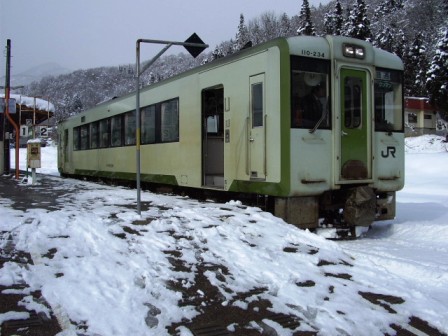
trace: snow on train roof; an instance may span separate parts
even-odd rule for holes
[[[52,112],[55,112],[55,108],[53,104],[50,102],[41,98],[29,97],[17,94],[10,94],[10,98],[16,100],[16,104],[21,103],[19,104],[24,105],[28,107],[33,108],[35,107],[40,110]],[[0,94],[0,98],[4,98],[4,94]]]

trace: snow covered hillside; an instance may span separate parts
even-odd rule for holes
[[[306,231],[300,230],[257,208],[244,206],[236,200],[225,204],[198,201],[184,197],[142,193],[142,216],[138,216],[135,209],[136,190],[46,176],[46,183],[61,195],[55,200],[57,208],[49,210],[42,204],[36,204],[26,211],[15,209],[12,200],[0,198],[1,231],[12,235],[17,247],[33,255],[34,264],[25,268],[6,262],[0,272],[0,286],[25,283],[30,287],[22,291],[40,290],[58,315],[64,329],[61,335],[193,335],[194,326],[219,322],[230,334],[255,335],[273,329],[279,336],[309,331],[322,335],[395,335],[398,328],[412,330],[408,322],[414,320],[424,321],[442,333],[448,334],[447,314],[448,308],[448,151],[442,137],[425,136],[407,139],[406,168],[406,186],[397,196],[397,219],[374,224],[369,232],[356,241],[333,242]],[[43,167],[38,172],[57,176],[55,147],[43,147]],[[287,328],[274,317],[280,315],[292,318],[297,323]],[[22,184],[23,191],[32,190],[32,185]],[[45,307],[35,302],[34,306],[45,311]]]

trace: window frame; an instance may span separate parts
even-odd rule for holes
[[[73,151],[81,150],[96,149],[113,148],[136,145],[136,110],[126,112],[81,125],[73,128]],[[140,121],[141,133],[140,144],[148,144],[171,143],[180,141],[180,119],[179,98],[177,97],[154,104],[146,106],[141,108]],[[96,132],[92,131],[96,127]]]
[[[98,121],[99,123],[99,138],[100,136],[99,143],[99,148],[107,148],[111,147],[111,133],[110,122],[110,118],[106,118]],[[104,129],[104,124],[106,127],[106,129]],[[106,138],[103,136],[106,135]]]
[[[123,126],[124,130],[124,145],[127,146],[135,146],[136,144],[136,110],[133,110],[125,113],[124,114],[123,120],[124,124]]]
[[[89,148],[92,149],[98,149],[99,147],[99,123],[100,122],[96,121],[89,124],[90,132],[90,141]]]
[[[73,151],[77,151],[80,150],[80,142],[81,144],[80,137],[80,126],[73,128]]]
[[[110,147],[122,147],[124,143],[124,139],[123,118],[123,114],[117,114],[119,115],[112,116],[110,119],[110,137],[111,135],[110,143]]]
[[[90,129],[89,124],[86,124],[79,126],[80,130],[80,150],[86,150],[90,149]]]
[[[344,124],[345,128],[350,129],[358,129],[363,127],[362,121],[363,121],[362,109],[363,107],[363,89],[362,80],[357,77],[351,77],[347,76],[344,83],[346,96],[344,105],[345,109],[343,113],[344,117]]]
[[[156,135],[157,113],[156,104],[152,104],[154,105],[149,105],[142,108],[140,117],[141,123],[141,138],[140,140],[141,144],[152,144],[156,143],[157,136]],[[148,119],[144,118],[148,115]],[[153,115],[151,118],[151,113]]]
[[[300,85],[299,80],[303,72],[303,76],[308,73],[312,75],[317,74],[321,75],[325,80],[325,87],[321,86],[325,91],[326,97],[325,95],[326,104],[320,105],[324,108],[327,108],[327,112],[321,112],[326,114],[325,122],[322,122],[317,129],[330,130],[333,128],[332,121],[332,104],[331,69],[331,61],[328,59],[319,59],[294,55],[291,55],[290,62],[291,66],[290,70],[291,78],[290,90],[291,110],[291,118],[290,127],[293,129],[312,129],[318,121],[317,121],[311,125],[306,120],[296,119],[297,115],[300,114],[301,107],[301,103],[309,92],[303,91]],[[309,86],[307,89],[311,90],[313,88]]]
[[[264,104],[263,99],[264,101],[263,90],[263,82],[256,82],[251,85],[252,94],[251,114],[252,112],[252,128],[263,127],[264,125]]]
[[[376,67],[376,74],[374,80],[374,110],[375,132],[393,132],[404,133],[405,118],[406,119],[404,111],[404,74],[402,70],[392,69],[380,67]],[[394,120],[399,112],[398,118],[402,119],[397,122],[391,123],[386,117],[386,108],[381,109],[378,107],[382,107],[386,106],[386,93],[380,90],[380,87],[385,85],[390,82],[398,86],[401,97],[397,97],[401,107],[400,111],[394,111]],[[388,92],[395,92],[395,87],[393,90]],[[381,101],[381,105],[377,103]],[[398,128],[396,124],[400,124]]]
[[[150,144],[171,143],[180,141],[180,107],[179,97],[169,99],[155,104],[144,106],[140,115],[141,129],[142,136],[140,140],[142,144]],[[146,113],[154,113],[153,118],[145,119]],[[168,109],[169,105],[175,106],[175,110],[169,111]],[[153,129],[153,133],[152,137],[146,137],[145,134],[150,134]],[[144,140],[146,139],[151,139],[148,141]]]
[[[171,99],[160,103],[160,124],[158,125],[160,130],[159,139],[161,144],[162,143],[179,142],[179,104],[178,99]],[[175,109],[171,108],[175,105]]]

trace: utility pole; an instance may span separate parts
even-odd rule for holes
[[[6,49],[6,67],[5,84],[4,88],[5,92],[5,107],[3,111],[1,111],[2,115],[2,133],[1,135],[3,143],[3,166],[1,168],[2,173],[8,175],[10,172],[10,149],[9,138],[6,131],[7,126],[6,115],[6,109],[9,108],[9,97],[10,95],[9,90],[9,85],[10,79],[9,81],[10,55],[10,41],[8,38]]]
[[[16,133],[15,152],[15,163],[16,167],[15,172],[15,178],[19,180],[19,143],[20,129],[12,118],[9,112],[10,88],[10,77],[11,45],[11,40],[7,38],[6,55],[6,65],[5,88],[5,111],[3,120],[4,124],[3,132],[4,144],[5,169],[5,173],[9,173],[10,169],[9,154],[9,140],[5,139],[6,117],[11,124],[15,129]]]

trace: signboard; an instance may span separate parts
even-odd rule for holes
[[[41,168],[41,143],[39,142],[28,142],[27,147],[27,155],[28,167],[33,168]]]
[[[195,58],[204,50],[208,47],[201,39],[196,33],[193,33],[186,41],[185,39],[185,43],[194,43],[199,45],[197,46],[184,46],[185,48],[190,54],[192,56]]]
[[[20,136],[23,137],[27,137],[28,135],[28,126],[26,126],[22,125],[20,128]]]
[[[10,98],[9,101],[9,113],[11,114],[15,114],[16,112],[16,99],[14,98]],[[4,113],[5,112],[6,104],[5,105],[6,99],[4,98],[0,98],[0,113]]]
[[[38,130],[39,132],[39,136],[42,137],[48,137],[48,127],[46,126],[39,126]]]

